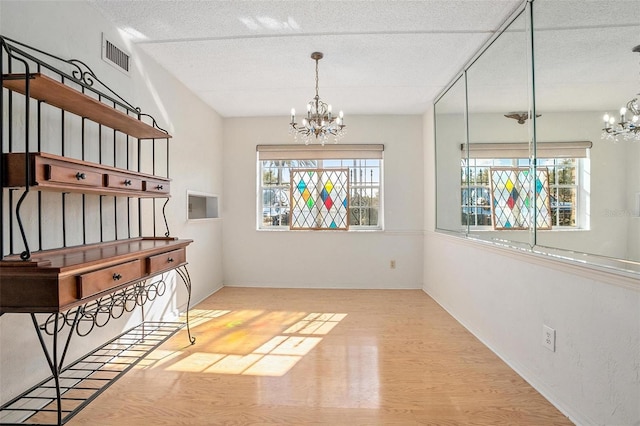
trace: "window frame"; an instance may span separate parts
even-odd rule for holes
[[[588,211],[589,203],[584,200],[586,182],[581,178],[589,166],[585,165],[585,161],[589,161],[589,151],[593,144],[589,141],[568,141],[566,142],[540,142],[535,145],[536,156],[532,158],[530,154],[534,148],[527,143],[473,143],[460,145],[461,157],[460,204],[461,224],[477,231],[494,231],[492,223],[478,225],[478,208],[491,208],[489,199],[489,204],[465,204],[466,200],[470,198],[472,189],[479,189],[490,194],[490,178],[487,174],[486,185],[476,184],[475,179],[477,173],[473,173],[474,183],[470,181],[471,171],[480,168],[487,169],[498,166],[526,167],[534,160],[539,167],[546,167],[548,162],[553,162],[554,174],[553,185],[550,185],[550,194],[557,196],[560,190],[570,188],[574,190],[575,196],[575,223],[571,225],[559,225],[559,212],[557,208],[554,217],[554,222],[551,230],[589,230]],[[575,182],[571,184],[559,184],[557,180],[558,161],[573,159],[575,166]],[[464,220],[462,215],[473,212],[474,224],[468,224],[469,220]],[[491,161],[491,164],[478,166],[474,163],[478,161]]]
[[[527,158],[462,158],[461,163],[461,183],[460,188],[461,224],[477,231],[494,231],[491,212],[491,186],[489,172],[491,167],[527,167],[531,161]],[[574,209],[575,213],[575,223],[571,225],[563,225],[559,224],[560,215],[557,207],[553,218],[552,231],[565,230],[583,230],[588,229],[584,219],[585,215],[585,204],[582,199],[584,189],[581,178],[584,168],[584,158],[575,158],[564,157],[560,158],[537,158],[538,167],[544,167],[548,169],[550,178],[549,191],[550,195],[558,200],[558,194],[563,189],[572,189],[575,195]],[[573,160],[574,182],[570,184],[558,182],[557,173],[563,167],[558,162],[563,160]],[[484,196],[471,195],[479,190],[484,194],[488,194],[489,200],[485,203],[466,203],[466,200],[476,197],[478,199],[484,199]],[[480,220],[479,209],[489,209],[488,215],[489,223],[477,224]],[[480,182],[477,182],[477,169],[486,170],[488,176]],[[467,221],[463,220],[462,215],[467,214],[473,210],[473,215],[467,217]],[[468,222],[469,217],[474,217],[473,224]],[[477,161],[491,163],[478,165]],[[551,181],[551,174],[554,174],[553,183]],[[470,177],[474,175],[473,182]],[[548,161],[554,164],[548,165]],[[476,173],[471,173],[472,169]]]
[[[278,224],[269,225],[264,222],[265,192],[271,189],[279,190],[288,194],[290,199],[290,186],[285,179],[273,185],[264,185],[263,178],[263,172],[269,169],[264,167],[265,161],[282,162],[278,167],[282,167],[285,162],[290,161],[294,163],[295,167],[285,166],[284,170],[306,168],[312,164],[314,168],[323,168],[326,162],[332,164],[328,169],[346,168],[350,169],[350,180],[359,168],[372,169],[370,182],[350,182],[349,209],[349,228],[347,232],[361,232],[384,231],[384,144],[342,144],[333,146],[309,145],[257,145],[256,170],[256,229],[260,231],[290,231],[289,219],[286,225]],[[376,205],[364,206],[352,202],[354,191],[363,190],[369,195],[370,201],[377,192],[377,225],[361,225],[351,224],[353,209],[371,208]],[[378,169],[377,183],[373,180],[374,169]],[[281,174],[289,176],[288,171]]]

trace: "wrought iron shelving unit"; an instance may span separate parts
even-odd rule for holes
[[[188,313],[191,295],[191,281],[187,267],[186,248],[192,241],[170,237],[165,211],[170,195],[169,160],[169,134],[158,126],[154,119],[129,103],[101,81],[87,65],[76,59],[64,59],[0,35],[0,84],[3,88],[0,98],[1,121],[0,174],[2,193],[0,201],[0,243],[2,258],[0,262],[0,313],[29,313],[52,375],[48,382],[56,393],[45,407],[24,409],[32,423],[38,421],[38,413],[54,411],[56,424],[62,425],[100,393],[91,393],[91,397],[75,399],[74,408],[63,407],[72,388],[60,382],[65,372],[78,363],[65,364],[65,360],[73,335],[83,336],[136,307],[142,308],[141,343],[145,340],[144,303],[166,292],[165,274],[175,270],[187,289],[186,325],[190,344],[196,341],[190,334]],[[51,199],[43,200],[43,192],[59,197],[54,204],[60,207],[62,245],[52,247],[46,240],[51,224]],[[53,125],[60,129],[59,148],[57,153],[44,151],[51,145],[46,139]],[[90,225],[98,217],[99,241],[90,241]],[[98,162],[86,161],[90,147],[98,153]],[[151,219],[152,235],[144,235],[145,225],[147,218]],[[157,232],[160,213],[165,226],[163,236]],[[27,198],[36,207],[24,212],[23,207]],[[69,233],[82,243],[69,245]],[[19,400],[23,395],[0,407],[0,411]],[[44,339],[51,336],[50,346]]]

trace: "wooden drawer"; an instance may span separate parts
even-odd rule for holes
[[[145,180],[143,183],[143,191],[150,193],[165,194],[169,194],[170,190],[169,181],[157,180]]]
[[[137,259],[132,261],[108,267],[80,275],[77,282],[78,292],[78,298],[82,299],[90,296],[130,282],[143,277],[143,272],[141,268],[141,260]]]
[[[11,312],[62,312],[122,289],[150,276],[147,271],[153,261],[154,275],[186,264],[185,256],[186,248],[192,241],[161,237],[137,238],[33,252],[30,261],[22,261],[18,254],[7,256],[0,262],[0,314]],[[113,279],[113,273],[122,275],[118,281]],[[173,262],[168,261],[169,257],[173,258]]]
[[[147,274],[152,275],[162,271],[168,270],[176,267],[186,262],[186,252],[184,248],[148,257],[146,260],[146,270]]]
[[[141,191],[143,182],[142,179],[140,179],[124,175],[110,173],[105,175],[105,186],[109,188],[114,188],[135,191]]]
[[[27,153],[8,153],[2,154],[2,158],[0,182],[4,187],[16,188],[30,186],[39,191],[49,191],[134,197],[154,197],[161,198],[170,197],[170,179],[162,177],[144,174],[136,171],[125,169],[119,169],[108,165],[91,163],[77,159],[39,152],[28,154],[28,170],[27,166]]]
[[[59,183],[95,187],[102,187],[103,183],[103,177],[102,173],[90,171],[79,167],[67,167],[55,164],[45,164],[45,179],[48,181]]]

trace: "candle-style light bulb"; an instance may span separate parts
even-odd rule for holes
[[[626,120],[626,115],[627,109],[626,107],[622,107],[621,109],[620,107],[620,112],[621,122],[625,122]]]
[[[295,108],[292,108],[291,111],[291,122],[292,124],[295,123]]]
[[[610,117],[608,113],[607,113],[605,114],[604,114],[603,118],[605,125],[608,124]]]

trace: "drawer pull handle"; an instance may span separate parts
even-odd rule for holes
[[[171,263],[175,260],[171,257],[169,257],[167,260],[168,263]]]
[[[86,177],[85,173],[77,172],[75,176],[77,180],[84,180]]]
[[[156,188],[157,190],[161,190],[163,189],[163,185],[157,185]]]
[[[126,186],[128,186],[132,185],[132,181],[127,179],[128,180],[126,180],[122,183]]]
[[[113,280],[116,281],[120,280],[123,277],[120,274],[116,273],[114,273],[113,276]]]

